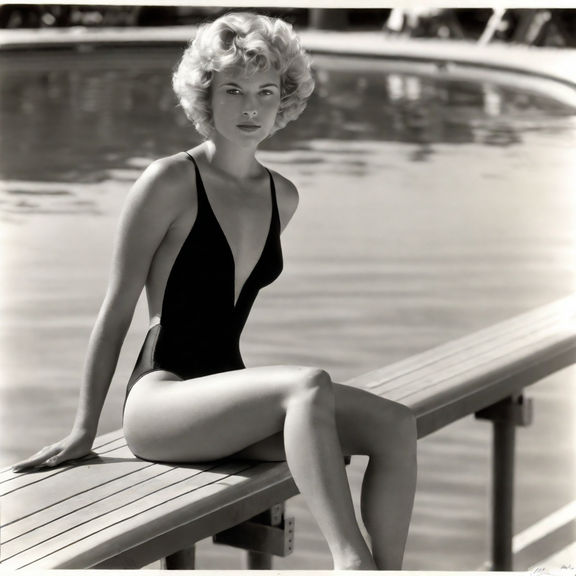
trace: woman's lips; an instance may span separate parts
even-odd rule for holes
[[[252,132],[260,129],[260,125],[250,124],[241,124],[236,126],[243,131]]]

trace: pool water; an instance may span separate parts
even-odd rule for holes
[[[283,237],[285,271],[280,280],[262,292],[243,336],[242,347],[246,364],[296,363],[323,366],[339,381],[435,346],[570,293],[575,287],[574,259],[576,111],[541,93],[521,91],[497,82],[447,79],[390,66],[386,61],[315,57],[317,89],[303,117],[265,143],[259,156],[262,162],[293,180],[301,192],[300,210]],[[179,50],[159,49],[0,54],[0,422],[0,465],[7,465],[66,434],[72,424],[87,338],[104,293],[118,214],[129,187],[151,160],[187,149],[200,142],[171,93],[170,78]],[[468,418],[419,443],[419,484],[405,567],[414,570],[473,570],[489,556],[489,426]],[[516,525],[517,532],[576,498],[576,443],[574,373],[569,369],[533,387],[537,422],[519,432]],[[330,569],[327,549],[300,496],[288,505],[297,521],[295,554],[274,562],[278,569]],[[119,428],[124,388],[147,326],[144,302],[140,302],[102,415],[101,432]],[[240,568],[240,552],[204,543],[199,546],[198,568]],[[364,461],[360,459],[348,469],[356,497]]]

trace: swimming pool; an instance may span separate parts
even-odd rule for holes
[[[551,98],[491,81],[472,82],[389,68],[387,62],[315,57],[318,89],[302,119],[265,144],[260,160],[293,180],[300,189],[302,207],[283,238],[286,264],[284,277],[262,293],[243,337],[243,351],[247,364],[302,363],[324,366],[338,381],[428,348],[556,298],[574,289],[574,174],[575,110]],[[67,432],[73,417],[85,345],[104,290],[118,212],[129,186],[151,159],[191,147],[200,141],[178,108],[170,89],[170,72],[179,54],[172,48],[0,54],[0,340],[2,429],[0,458],[6,465]],[[406,562],[410,569],[475,569],[487,556],[489,427],[468,419],[421,443],[419,489]],[[535,387],[537,423],[520,434],[517,522],[519,530],[574,499],[574,396],[568,371]],[[119,426],[124,387],[146,327],[144,306],[139,306],[102,419],[102,432]],[[293,504],[298,518],[296,553],[276,564],[277,568],[327,568],[330,564],[316,530],[299,499]],[[239,567],[231,555],[207,546],[199,557],[199,567]],[[547,450],[552,437],[559,446],[554,452]],[[358,467],[351,467],[351,478],[357,484]]]

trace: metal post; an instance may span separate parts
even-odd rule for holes
[[[492,483],[492,571],[511,571],[513,567],[513,515],[514,493],[514,467],[516,426],[528,426],[532,420],[532,404],[530,399],[526,399],[520,394],[505,399],[476,413],[476,418],[490,420],[493,424]]]
[[[492,507],[492,571],[511,571],[513,567],[512,542],[513,534],[514,469],[515,439],[515,424],[511,421],[493,421],[493,450]]]
[[[247,570],[272,570],[272,555],[267,553],[258,552],[252,551],[247,551]]]
[[[195,546],[191,546],[191,547],[177,552],[168,556],[164,560],[163,567],[167,570],[194,570],[195,566]]]

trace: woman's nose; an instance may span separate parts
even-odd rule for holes
[[[244,117],[248,118],[249,119],[254,119],[257,115],[257,110],[247,110],[242,113]]]

